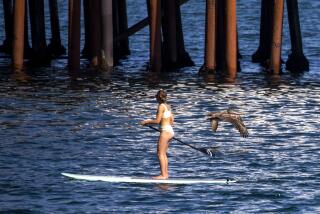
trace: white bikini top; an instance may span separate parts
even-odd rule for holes
[[[170,118],[171,114],[171,111],[168,110],[166,105],[164,103],[163,105],[165,106],[165,110],[162,116],[163,119]]]

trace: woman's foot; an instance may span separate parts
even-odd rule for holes
[[[168,176],[159,175],[159,176],[152,177],[152,179],[154,179],[161,180],[168,179]]]

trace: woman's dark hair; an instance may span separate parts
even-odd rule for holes
[[[156,97],[158,98],[160,103],[165,103],[167,99],[167,93],[162,89],[160,89],[157,93]]]

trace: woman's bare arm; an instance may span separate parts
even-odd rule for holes
[[[156,117],[155,119],[151,119],[145,120],[141,122],[141,125],[152,124],[159,124],[161,121],[162,115],[164,111],[164,107],[161,105],[159,105],[158,108],[157,112]]]
[[[174,116],[171,110],[170,123],[172,126],[174,122]]]

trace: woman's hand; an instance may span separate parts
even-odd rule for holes
[[[139,123],[142,125],[146,125],[148,122],[148,120],[144,120]]]

